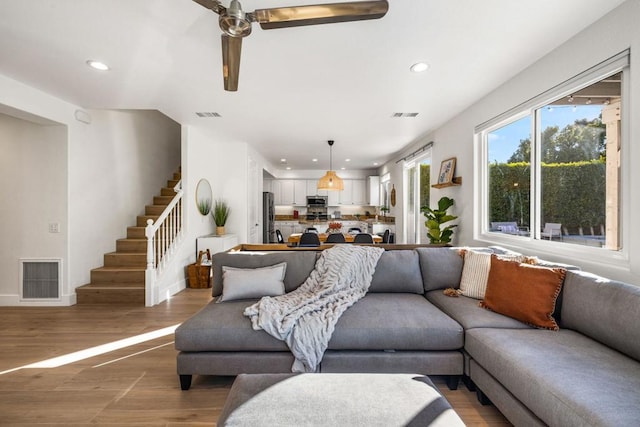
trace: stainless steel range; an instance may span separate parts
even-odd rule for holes
[[[307,209],[306,220],[312,220],[325,221],[328,219],[327,208],[327,196],[307,196]]]

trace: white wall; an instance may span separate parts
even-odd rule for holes
[[[622,156],[628,167],[624,170],[622,179],[624,202],[624,209],[628,212],[640,212],[640,198],[631,196],[631,189],[640,187],[640,171],[633,160],[640,158],[637,141],[640,136],[640,121],[636,119],[640,107],[640,55],[635,54],[640,50],[640,33],[637,26],[637,18],[640,14],[640,1],[629,0],[600,20],[491,93],[459,115],[425,137],[425,141],[433,140],[432,163],[436,171],[441,161],[450,157],[457,157],[457,175],[463,178],[462,186],[433,190],[431,199],[433,203],[445,195],[454,198],[456,203],[454,213],[460,217],[455,243],[461,245],[486,245],[490,242],[474,240],[473,228],[474,218],[478,213],[474,211],[474,159],[472,154],[474,145],[474,127],[580,73],[606,59],[626,49],[631,48],[631,97],[628,110],[634,115],[628,115],[629,134],[624,144]],[[576,259],[569,245],[553,245],[541,246],[519,245],[511,248],[527,253],[534,253],[545,258],[580,265],[583,269],[616,279],[640,284],[640,223],[630,216],[624,224],[623,236],[625,249],[622,257],[629,257],[623,264],[612,265],[586,258]],[[397,177],[400,167],[391,162],[385,166]],[[411,148],[419,147],[421,143],[415,143]]]
[[[47,161],[23,166],[15,178],[19,182],[31,183],[34,172],[53,168],[65,178],[52,177],[51,184],[57,186],[62,181],[63,193],[51,199],[51,218],[43,218],[47,225],[60,219],[60,234],[53,236],[46,233],[39,239],[54,239],[65,247],[62,251],[64,279],[61,305],[75,304],[75,288],[89,282],[90,270],[102,265],[104,253],[115,250],[115,239],[125,237],[127,225],[134,225],[136,216],[142,213],[145,204],[149,204],[180,164],[180,126],[158,112],[144,111],[89,111],[91,124],[82,123],[75,119],[76,112],[82,108],[4,76],[0,75],[0,112],[47,125],[47,139],[56,141],[54,150]],[[20,291],[17,282],[9,285],[2,281],[0,304],[16,301]],[[28,225],[17,227],[21,239],[32,240]],[[2,252],[12,253],[14,242],[3,239]],[[3,275],[18,269],[0,264]],[[11,203],[9,195],[2,192],[2,204]],[[5,152],[3,145],[3,160],[12,158]]]
[[[0,234],[4,243],[0,246],[0,270],[2,277],[0,284],[0,305],[15,305],[19,303],[20,283],[19,270],[21,258],[51,258],[65,260],[68,240],[66,231],[67,217],[67,128],[62,125],[43,125],[5,115],[0,114],[0,179],[1,184],[0,189]],[[60,233],[49,233],[48,227],[51,222],[60,225]],[[63,261],[63,282],[65,282],[66,268]]]

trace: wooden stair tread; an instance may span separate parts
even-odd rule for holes
[[[97,289],[145,289],[145,285],[138,283],[115,283],[111,284],[107,283],[89,283],[76,288],[76,291],[80,290]]]
[[[102,266],[104,267],[100,267],[92,269],[92,271],[145,271],[146,269],[147,268],[141,267],[136,267],[132,266],[126,267],[110,267]]]

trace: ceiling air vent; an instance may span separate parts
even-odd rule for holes
[[[218,118],[222,116],[219,113],[215,112],[197,112],[195,113],[198,117],[205,118],[215,117]]]
[[[398,113],[393,113],[392,116],[394,118],[415,117],[420,113],[414,112],[410,113],[406,113],[396,112]]]

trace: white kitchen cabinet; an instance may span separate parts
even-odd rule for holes
[[[306,199],[307,189],[306,180],[283,179],[274,180],[273,186],[274,192],[274,201],[276,205],[283,205],[306,206]]]
[[[211,255],[217,253],[226,251],[238,245],[238,236],[234,234],[226,234],[221,236],[217,235],[209,235],[198,237],[196,240],[196,258],[199,251],[205,251],[209,248]]]
[[[263,192],[273,192],[273,179],[266,179],[264,180],[263,181]]]
[[[368,205],[366,185],[366,180],[362,179],[353,180],[352,189],[352,204],[357,205]]]
[[[347,179],[343,180],[344,184],[344,187],[343,191],[338,192],[339,194],[339,204],[342,205],[350,205],[354,203],[352,203],[353,181],[351,180],[345,180]]]
[[[328,199],[327,201],[327,205],[330,206],[338,206],[340,203],[339,199],[341,192],[339,191],[326,191]]]
[[[366,196],[366,181],[363,179],[344,179],[344,190],[341,192],[339,192],[339,205],[367,205]]]
[[[368,206],[381,206],[380,199],[380,176],[369,176],[367,180],[368,200]]]
[[[312,180],[306,180],[306,195],[309,196],[328,196],[329,191],[325,190],[318,190],[317,187],[318,181],[319,180],[316,179]]]

